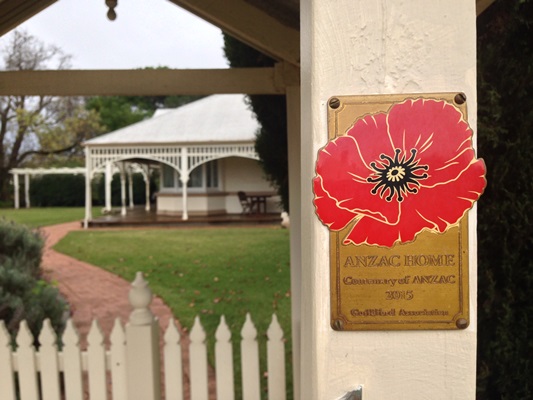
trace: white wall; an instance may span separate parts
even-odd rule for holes
[[[312,400],[337,399],[360,384],[364,385],[363,400],[466,400],[475,398],[476,346],[476,263],[475,210],[470,212],[470,327],[459,331],[396,331],[342,332],[333,331],[329,325],[329,230],[320,223],[314,212],[311,182],[313,177],[317,152],[327,141],[326,104],[328,98],[335,95],[422,93],[462,91],[466,93],[470,126],[476,127],[476,92],[475,1],[459,0],[436,1],[422,0],[399,1],[395,0],[370,1],[366,0],[309,0],[301,2],[302,116],[301,156],[302,160],[301,193],[302,233],[302,294],[301,399]]]

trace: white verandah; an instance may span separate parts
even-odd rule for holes
[[[84,222],[86,228],[92,217],[92,203],[91,180],[95,173],[106,172],[106,207],[108,203],[107,194],[111,175],[110,170],[113,164],[117,165],[121,178],[121,188],[125,187],[125,177],[132,161],[138,164],[142,170],[146,185],[147,195],[149,190],[149,162],[156,162],[168,165],[178,171],[182,185],[182,203],[183,209],[182,220],[188,220],[187,195],[187,184],[192,170],[206,162],[227,157],[241,157],[259,160],[255,151],[253,142],[229,143],[187,145],[181,144],[141,145],[106,145],[102,146],[86,143],[86,210]],[[122,193],[123,200],[122,214],[126,214],[125,201],[125,191],[123,188]],[[147,206],[149,211],[149,198],[147,198]]]

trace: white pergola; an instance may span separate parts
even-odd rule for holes
[[[15,168],[8,171],[13,175],[14,195],[14,205],[15,209],[20,209],[20,202],[19,191],[20,187],[19,176],[24,176],[24,183],[25,205],[26,208],[30,208],[30,197],[29,193],[30,189],[30,176],[47,175],[54,175],[63,174],[74,175],[85,174],[86,169],[82,167],[75,168]]]
[[[211,70],[173,70],[11,71],[0,72],[0,95],[153,95],[235,93],[286,95],[287,111],[291,232],[291,279],[294,386],[295,399],[313,400],[355,398],[354,389],[363,384],[365,400],[390,399],[474,399],[476,371],[476,297],[477,293],[476,208],[469,212],[470,325],[461,331],[381,331],[337,332],[330,328],[329,231],[315,216],[312,187],[317,153],[328,141],[327,111],[328,99],[334,96],[353,95],[463,92],[468,100],[468,121],[475,131],[477,110],[476,91],[476,18],[493,0],[404,1],[390,0],[371,2],[362,0],[273,0],[266,2],[256,0],[169,0],[173,3],[214,24],[232,36],[277,60],[276,67]],[[8,31],[56,0],[2,0],[0,4],[0,35]],[[296,23],[290,24],[284,22],[282,6],[297,11]],[[141,379],[132,392],[139,399],[145,399],[146,383]],[[192,149],[187,148],[182,159],[188,162]],[[156,147],[161,154],[167,147]],[[176,152],[175,165],[180,166]]]
[[[117,166],[121,177],[122,197],[122,214],[126,215],[125,198],[125,175],[130,170],[128,166],[132,161],[141,165],[145,176],[149,175],[149,164],[154,162],[168,165],[178,171],[182,185],[182,202],[183,208],[182,219],[188,220],[187,203],[187,185],[191,171],[200,165],[212,160],[228,157],[242,157],[258,160],[254,147],[255,134],[259,126],[252,113],[245,104],[244,95],[234,94],[230,95],[212,95],[173,110],[165,110],[151,118],[85,142],[86,160],[86,206],[85,227],[92,218],[91,211],[92,207],[91,180],[96,172],[105,172],[107,188],[111,179],[113,165]],[[145,178],[147,195],[149,190],[149,180]]]

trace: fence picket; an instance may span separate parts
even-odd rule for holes
[[[48,318],[44,320],[42,329],[39,337],[40,349],[39,347],[40,375],[40,379],[42,391],[42,396],[43,400],[60,400],[60,387],[59,364],[57,346],[57,337]]]
[[[11,347],[10,336],[3,320],[0,320],[0,398],[7,400],[15,400],[15,391],[14,372]]]
[[[35,350],[33,346],[33,341],[34,339],[28,327],[27,323],[24,319],[20,325],[16,341],[18,348],[16,354],[17,354],[19,383],[20,395],[22,400],[39,400],[39,394],[37,376],[37,370]]]
[[[231,341],[231,333],[223,315],[221,316],[220,323],[215,334],[216,340],[215,351],[216,388],[217,400],[234,400],[234,385],[233,362],[233,349]]]
[[[273,314],[271,323],[267,331],[268,340],[267,343],[267,358],[268,380],[268,395],[269,399],[282,400],[286,400],[285,356],[285,347],[283,339],[283,332],[277,318],[276,314]]]
[[[190,335],[190,357],[191,399],[198,400],[208,400],[208,384],[207,351],[205,343],[206,335],[198,316],[196,316]]]
[[[93,320],[91,328],[87,337],[88,344],[88,348],[87,352],[88,360],[89,390],[90,398],[105,400],[107,399],[106,372],[106,365],[105,361],[106,357],[104,345],[104,338],[100,327],[97,320]]]
[[[66,399],[71,400],[83,400],[82,362],[80,349],[79,348],[79,337],[75,327],[71,319],[67,320],[66,328],[63,334],[63,355],[64,373],[65,391]]]
[[[112,396],[113,400],[127,400],[128,398],[127,394],[126,361],[126,338],[124,330],[119,318],[116,318],[110,337],[111,347],[110,351],[111,361],[111,370]]]
[[[242,376],[243,400],[260,400],[260,382],[259,359],[259,353],[258,344],[256,340],[257,335],[257,331],[252,321],[249,313],[247,313],[245,322],[241,331],[241,356]]]
[[[183,400],[183,373],[182,362],[181,341],[181,337],[176,325],[175,320],[171,319],[164,335],[164,360],[165,382],[165,388],[166,400]]]

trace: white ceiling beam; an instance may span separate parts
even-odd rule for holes
[[[296,66],[300,64],[300,35],[298,30],[286,26],[257,8],[242,0],[170,0],[170,1],[218,27],[230,35],[269,56],[279,61],[285,61]]]
[[[58,0],[27,0],[23,1],[19,0],[4,0],[0,2],[0,36],[1,36],[8,32],[57,1]]]
[[[197,95],[241,93],[246,94],[285,94],[285,86],[298,78],[291,68],[285,68],[278,66],[274,68],[243,68],[200,70],[181,70],[167,69],[145,70],[92,70],[0,71],[0,96],[13,95],[90,96],[97,95]]]

